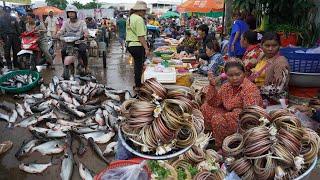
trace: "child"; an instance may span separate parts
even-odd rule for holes
[[[205,60],[201,59],[199,61],[200,65],[199,72],[202,74],[208,75],[209,70],[210,71],[212,72],[214,76],[219,76],[224,65],[224,61],[220,52],[220,48],[219,44],[216,40],[212,40],[214,41],[211,41],[206,44],[206,54],[209,58],[209,60]]]

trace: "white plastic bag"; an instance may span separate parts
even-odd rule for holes
[[[102,175],[101,180],[148,180],[148,174],[144,167],[146,165],[146,161],[143,161],[139,164],[138,164],[122,167],[117,168],[106,171],[104,175]]]

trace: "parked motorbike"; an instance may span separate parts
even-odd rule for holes
[[[19,69],[27,69],[36,70],[36,65],[37,65],[42,62],[46,62],[45,58],[42,54],[38,45],[39,39],[38,35],[34,32],[36,31],[31,31],[29,32],[23,32],[20,37],[21,37],[21,50],[17,53],[18,59],[18,65]],[[48,39],[48,46],[49,52],[53,58],[54,56],[54,48],[52,38]]]
[[[84,64],[82,60],[83,59],[78,58],[78,49],[76,46],[76,45],[86,41],[82,40],[80,40],[80,37],[74,34],[68,34],[63,36],[62,37],[61,35],[60,40],[66,43],[67,51],[66,49],[67,56],[62,60],[64,65],[63,78],[67,80],[75,76],[75,70],[77,70],[76,74],[82,74],[85,72],[84,68]]]
[[[93,41],[95,41],[98,47],[98,53],[99,55],[102,54],[103,67],[106,68],[106,59],[107,47],[107,43],[105,42],[105,38],[101,38],[101,35],[102,31],[98,29],[88,29],[89,35],[89,47],[92,47]],[[93,52],[92,53],[93,55]]]

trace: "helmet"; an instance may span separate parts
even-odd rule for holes
[[[78,10],[76,6],[72,5],[68,5],[65,10],[67,14],[67,18],[70,18],[68,16],[68,12],[75,12],[77,15],[78,11]]]

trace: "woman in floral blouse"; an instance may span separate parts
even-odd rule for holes
[[[179,44],[177,48],[177,52],[180,53],[181,51],[185,51],[189,53],[193,53],[194,51],[199,49],[199,45],[198,42],[195,37],[191,36],[190,30],[189,32],[188,29],[185,33],[185,36],[181,43]]]
[[[248,77],[251,73],[251,69],[254,68],[259,61],[263,56],[264,54],[262,49],[260,46],[260,41],[262,37],[262,35],[256,32],[252,31],[247,31],[241,36],[241,40],[240,42],[242,47],[247,49],[246,50],[245,53],[242,59],[245,67],[246,74]]]
[[[213,134],[214,139],[215,137],[216,148],[220,149],[224,138],[236,132],[238,125],[238,117],[244,107],[255,105],[262,106],[262,99],[260,95],[259,89],[250,81],[245,77],[245,73],[244,67],[242,63],[238,61],[230,61],[226,63],[226,64],[224,69],[228,77],[228,82],[222,85],[218,91],[216,88],[216,81],[212,74],[209,74],[210,85],[205,99],[205,103],[201,106],[201,110],[204,116],[205,124],[210,124]]]

